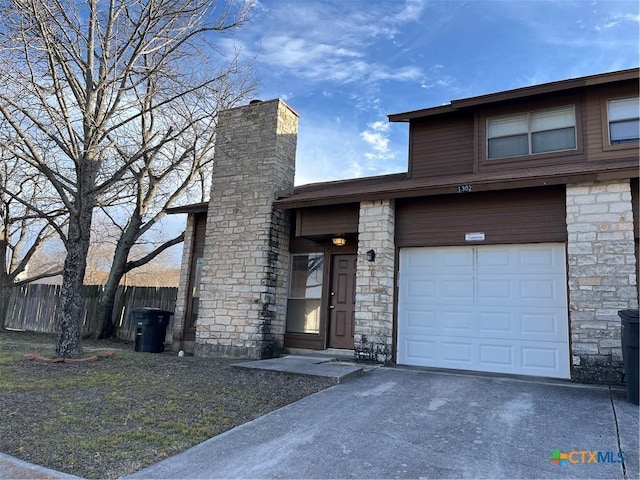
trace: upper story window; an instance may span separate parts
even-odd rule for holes
[[[640,135],[640,104],[638,96],[631,98],[608,100],[607,109],[609,129],[609,143],[613,145],[632,142],[638,142]]]
[[[576,119],[574,105],[535,111],[519,114],[496,117],[488,119],[487,126],[487,158],[492,159],[519,156],[576,149]]]

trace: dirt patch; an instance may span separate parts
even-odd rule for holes
[[[184,450],[209,438],[332,385],[332,381],[268,371],[255,371],[230,367],[238,360],[203,358],[187,356],[180,358],[173,354],[151,354],[134,352],[131,343],[86,340],[83,344],[86,352],[97,355],[103,349],[114,349],[116,354],[93,362],[69,363],[47,363],[23,359],[26,353],[38,352],[44,356],[53,356],[56,336],[26,332],[0,332],[0,451],[43,466],[87,478],[116,478],[131,473]]]

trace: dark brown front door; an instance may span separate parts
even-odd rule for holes
[[[331,288],[330,294],[329,337],[329,347],[333,348],[354,349],[354,324],[356,269],[357,255],[334,255],[332,259]]]

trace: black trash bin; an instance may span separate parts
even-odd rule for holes
[[[639,404],[639,364],[640,360],[639,347],[639,309],[629,309],[627,310],[620,310],[618,313],[621,319],[622,327],[622,339],[623,361],[629,401],[637,405]]]
[[[142,352],[160,353],[164,351],[164,342],[166,334],[166,329],[169,322],[169,319],[173,312],[167,311],[161,309],[148,307],[132,309],[133,318],[136,325],[135,351]]]

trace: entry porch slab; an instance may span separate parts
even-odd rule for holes
[[[337,357],[289,355],[278,358],[269,359],[239,363],[233,364],[234,367],[267,370],[313,376],[330,378],[340,383],[352,376],[364,373],[364,367],[360,365],[339,361]]]

